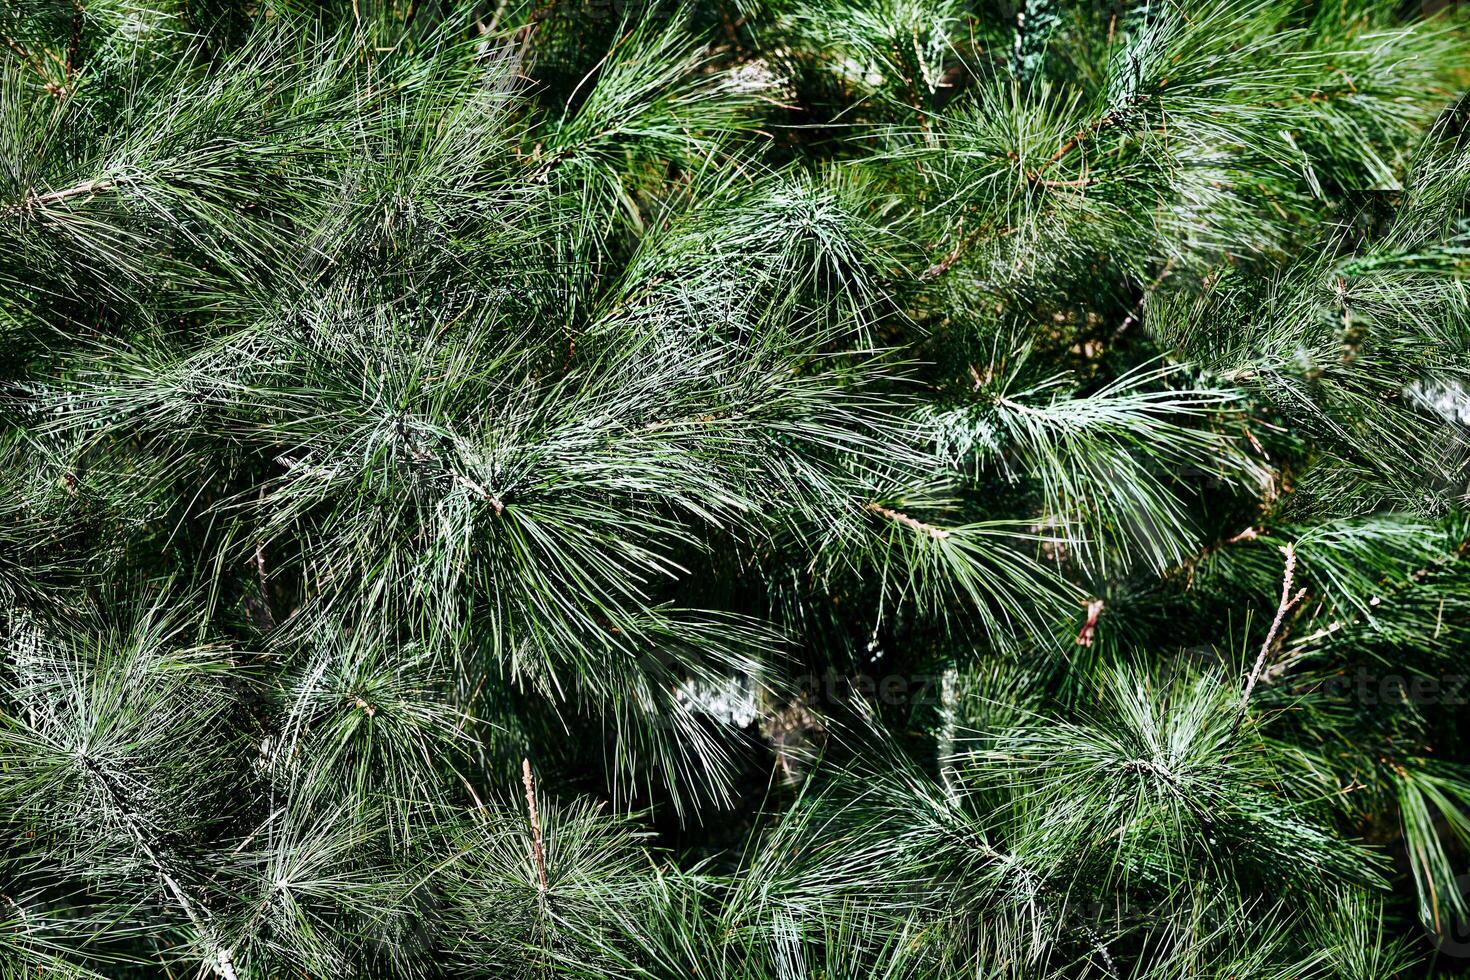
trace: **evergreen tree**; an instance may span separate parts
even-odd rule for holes
[[[0,978],[461,978],[1134,980],[1443,977],[1470,965],[1470,747],[1462,733],[1470,682],[1470,28],[1461,15],[1375,0],[1024,0],[351,0],[6,0],[0,32]]]

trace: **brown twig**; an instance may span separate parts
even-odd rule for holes
[[[523,780],[532,836],[532,854],[538,877],[540,891],[544,895],[548,890],[548,886],[545,863],[544,841],[535,794],[535,785],[529,758],[523,758]]]
[[[83,12],[80,0],[72,0],[72,6],[71,33],[65,61],[65,76],[69,88],[74,73],[81,68],[80,61],[81,40],[83,21]]]
[[[1426,578],[1443,569],[1450,563],[1462,560],[1470,553],[1470,538],[1464,538],[1450,552],[1413,571],[1400,583],[1385,589],[1381,595],[1373,597],[1368,604],[1372,608],[1387,602],[1391,602],[1405,591],[1423,582]],[[1360,610],[1352,615],[1336,620],[1299,639],[1298,647],[1305,646],[1332,636],[1342,631],[1359,625],[1368,617],[1367,610]],[[1293,656],[1286,658],[1267,669],[1261,679],[1268,684],[1275,682],[1290,666],[1307,654],[1299,652]]]
[[[7,46],[12,51],[44,79],[46,75],[43,61],[30,53],[23,45],[7,35],[2,36]]]
[[[265,538],[259,538],[255,544],[253,559],[261,596],[262,624],[267,632],[274,630],[276,623],[271,605],[268,581],[268,571]],[[265,504],[266,492],[263,486],[258,495],[258,504],[263,508]]]
[[[1074,149],[1100,131],[1113,124],[1117,117],[1117,113],[1109,113],[1080,128],[1067,140],[1042,164],[1033,170],[1027,172],[1027,177],[1034,183],[1040,182],[1048,170]]]
[[[1074,180],[1048,180],[1046,175],[1050,168],[1085,141],[1117,121],[1119,113],[1108,113],[1078,130],[1038,167],[1025,171],[1025,178],[1033,184],[1051,189],[1062,188],[1083,188],[1091,183],[1093,179],[1085,176]],[[973,232],[969,237],[959,233],[954,248],[938,262],[925,269],[919,278],[926,280],[935,278],[947,271],[979,234]]]
[[[28,202],[28,206],[42,206],[63,201],[76,196],[86,195],[103,192],[111,189],[115,185],[113,180],[105,178],[101,178],[85,182],[66,188],[42,194],[33,195]]]
[[[1078,646],[1090,647],[1094,645],[1097,626],[1101,614],[1105,606],[1104,600],[1097,598],[1088,598],[1085,602],[1087,609],[1087,617],[1083,626],[1077,635],[1075,642]]]
[[[456,481],[483,499],[489,502],[497,514],[503,514],[505,507],[504,502],[482,485],[458,472],[451,471],[450,475]]]
[[[1296,558],[1293,544],[1289,543],[1282,548],[1285,560],[1281,597],[1273,621],[1246,683],[1232,728],[1232,735],[1238,730],[1243,720],[1252,692],[1258,681],[1267,658],[1276,645],[1278,631],[1287,612],[1304,598],[1307,590],[1303,588],[1292,594]]]
[[[1141,316],[1148,301],[1161,285],[1173,272],[1174,259],[1170,256],[1161,272],[1146,288],[1112,336],[1112,341],[1117,341]]]
[[[32,193],[21,202],[7,206],[3,210],[3,214],[12,215],[28,212],[38,207],[43,207],[79,196],[103,192],[112,189],[116,182],[105,177],[64,188],[43,193]]]
[[[270,602],[267,578],[267,566],[264,540],[257,540],[254,552],[254,561],[260,589],[264,624],[268,630],[273,630],[276,624]]]
[[[1070,180],[1061,180],[1040,178],[1035,181],[1038,185],[1051,189],[1077,189],[1084,188],[1095,182],[1093,178],[1086,176]]]
[[[539,24],[548,15],[550,5],[543,0],[536,0],[525,24],[518,28],[513,36],[513,42],[519,46],[516,55],[519,59],[524,59],[530,49],[531,42]]]
[[[948,270],[959,258],[963,251],[969,244],[973,236],[967,236],[963,234],[964,219],[962,216],[956,224],[956,242],[951,251],[942,257],[940,261],[929,266],[921,273],[920,278],[924,280],[934,279]]]
[[[946,539],[952,534],[949,530],[922,522],[901,512],[883,506],[875,502],[871,502],[866,505],[866,510],[893,522],[938,540]]]

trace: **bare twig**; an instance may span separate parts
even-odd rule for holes
[[[78,196],[103,192],[111,189],[115,185],[113,180],[105,178],[85,182],[63,189],[33,196],[28,202],[29,206],[44,206]]]
[[[1173,272],[1174,259],[1170,257],[1159,275],[1149,284],[1111,337],[1113,341],[1118,340],[1140,318],[1148,301],[1161,285]]]
[[[1262,682],[1269,684],[1275,681],[1299,660],[1308,655],[1308,651],[1301,649],[1345,630],[1358,626],[1368,618],[1368,610],[1360,609],[1352,615],[1335,620],[1300,639],[1297,643],[1298,652],[1269,667],[1262,676]],[[1461,541],[1446,555],[1440,557],[1410,573],[1403,581],[1371,599],[1368,606],[1373,607],[1393,601],[1407,590],[1420,584],[1430,576],[1442,570],[1449,564],[1463,559],[1470,554],[1470,537]]]
[[[27,212],[39,207],[44,207],[67,200],[74,197],[104,192],[113,188],[116,184],[113,180],[105,178],[95,179],[65,188],[44,193],[32,193],[21,202],[4,207],[4,213],[11,215]]]
[[[1294,580],[1296,558],[1293,544],[1289,543],[1282,548],[1285,559],[1281,596],[1275,616],[1245,686],[1232,729],[1232,734],[1240,728],[1252,693],[1258,681],[1267,658],[1276,645],[1278,631],[1287,612],[1305,597],[1307,589],[1303,588],[1293,594],[1291,590]]]
[[[866,510],[893,522],[937,540],[947,539],[952,534],[949,530],[922,522],[903,513],[883,506],[875,502],[871,502],[866,505]]]
[[[83,11],[80,0],[72,0],[72,6],[71,33],[65,61],[65,77],[69,87],[74,74],[81,67],[80,58],[83,21]]]
[[[548,891],[548,885],[545,864],[545,856],[543,835],[535,793],[535,785],[529,758],[524,758],[523,763],[523,780],[532,836],[532,853],[538,877],[540,890],[543,895]]]
[[[958,259],[971,240],[963,232],[965,218],[961,217],[956,226],[956,242],[951,251],[944,256],[937,262],[928,267],[921,273],[920,278],[924,280],[934,279],[946,272]]]
[[[530,49],[531,41],[541,21],[545,19],[550,5],[543,0],[536,0],[525,23],[514,33],[512,43],[518,44],[517,57],[524,59]]]
[[[20,43],[7,35],[2,37],[9,49],[13,52],[44,79],[46,75],[44,63],[41,59],[34,56]]]
[[[480,31],[482,35],[493,33],[497,28],[509,4],[509,0],[500,0],[500,1],[488,24],[478,24]]]
[[[505,508],[504,502],[482,485],[458,472],[451,471],[450,475],[454,480],[473,492],[483,499],[489,502],[497,514],[503,513]]]
[[[1095,182],[1093,178],[1085,177],[1068,180],[1062,180],[1039,178],[1035,181],[1038,185],[1050,189],[1079,189],[1088,187]]]
[[[1088,187],[1095,180],[1085,175],[1081,178],[1066,180],[1051,179],[1046,176],[1051,168],[1074,150],[1104,130],[1119,122],[1125,116],[1122,111],[1113,111],[1080,128],[1049,157],[1038,166],[1024,171],[1024,176],[1030,184],[1051,189],[1075,189]],[[957,233],[957,240],[952,250],[938,262],[925,269],[919,277],[923,280],[933,279],[946,272],[960,257],[979,235],[978,230],[967,236]]]
[[[265,538],[259,538],[255,544],[253,560],[260,590],[261,614],[259,619],[266,632],[273,631],[277,625],[270,602]],[[263,509],[267,492],[263,486],[258,495],[258,503]]]
[[[1077,635],[1075,642],[1078,646],[1090,647],[1094,645],[1097,625],[1105,605],[1104,600],[1097,598],[1090,598],[1085,600],[1087,611],[1085,623]]]
[[[257,540],[254,552],[254,561],[261,593],[262,613],[262,621],[268,631],[274,629],[276,624],[270,602],[267,574],[267,565],[264,540]]]
[[[1034,183],[1040,183],[1048,170],[1073,150],[1102,130],[1112,125],[1119,117],[1118,113],[1110,112],[1079,129],[1067,140],[1040,166],[1027,172],[1027,177]]]

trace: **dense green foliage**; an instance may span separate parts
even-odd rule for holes
[[[1461,733],[1470,684],[1470,29],[1458,15],[1374,0],[1023,0],[534,0],[2,0],[0,21],[0,978],[582,978],[1099,980],[1439,976],[1470,965],[1470,746]]]

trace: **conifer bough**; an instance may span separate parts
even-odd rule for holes
[[[1461,724],[1470,687],[1470,28],[1461,11],[1350,1],[702,0],[616,4],[453,0],[20,0],[0,13],[0,978],[460,978],[1136,980],[1442,977],[1470,967],[1470,755]]]

